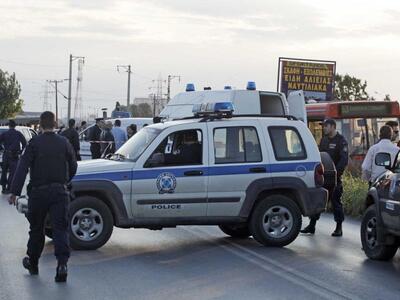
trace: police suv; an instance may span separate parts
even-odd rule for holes
[[[251,236],[265,246],[286,246],[299,235],[303,216],[309,216],[324,211],[327,199],[327,191],[323,188],[324,178],[320,155],[312,135],[304,123],[289,116],[277,116],[233,115],[233,104],[229,102],[195,105],[193,117],[150,125],[142,129],[110,158],[80,162],[72,184],[74,197],[70,205],[70,230],[71,246],[75,249],[96,249],[104,245],[110,237],[114,227],[125,228],[146,228],[154,230],[182,225],[218,225],[224,233],[234,237],[242,238]],[[51,228],[46,228],[46,234],[51,237]]]

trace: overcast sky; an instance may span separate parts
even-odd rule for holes
[[[220,90],[225,84],[243,89],[249,80],[256,81],[258,90],[276,90],[277,64],[279,56],[302,58],[333,60],[337,62],[337,71],[342,74],[348,73],[368,81],[368,92],[378,99],[389,93],[393,99],[400,100],[400,2],[395,0],[368,1],[342,0],[331,1],[251,0],[247,1],[231,0],[64,0],[0,0],[0,69],[15,73],[21,84],[25,111],[41,111],[43,107],[44,84],[46,79],[63,79],[68,77],[68,64],[69,54],[86,57],[82,85],[84,107],[112,108],[117,100],[126,101],[126,73],[118,73],[115,66],[119,64],[131,64],[133,71],[132,97],[146,97],[160,74],[165,79],[170,74],[182,76],[181,84],[176,80],[172,86],[173,95],[183,90],[185,82],[193,82],[198,89],[207,85]],[[65,100],[60,99],[62,114],[66,115]],[[67,82],[60,84],[60,91],[67,93]],[[75,62],[73,75],[75,79],[77,67]]]

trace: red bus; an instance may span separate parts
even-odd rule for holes
[[[336,120],[338,132],[342,134],[348,142],[349,146],[349,154],[350,160],[349,167],[351,171],[356,172],[360,171],[360,166],[369,148],[379,140],[379,130],[387,121],[392,120],[398,121],[400,117],[400,110],[398,102],[382,101],[355,101],[353,102],[345,101],[339,102],[311,103],[306,104],[308,126],[318,144],[322,136],[322,122],[324,119],[331,118]]]

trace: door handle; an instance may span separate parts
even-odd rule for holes
[[[203,175],[203,171],[199,170],[193,170],[189,171],[185,171],[184,174],[186,176],[199,176]]]
[[[264,167],[252,167],[254,168],[250,168],[249,171],[252,173],[266,173],[266,168]]]

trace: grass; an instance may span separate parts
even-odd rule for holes
[[[351,175],[348,171],[342,176],[343,186],[344,190],[342,200],[343,205],[345,214],[355,217],[360,217],[364,212],[364,205],[366,196],[368,189],[368,183],[357,176]]]

